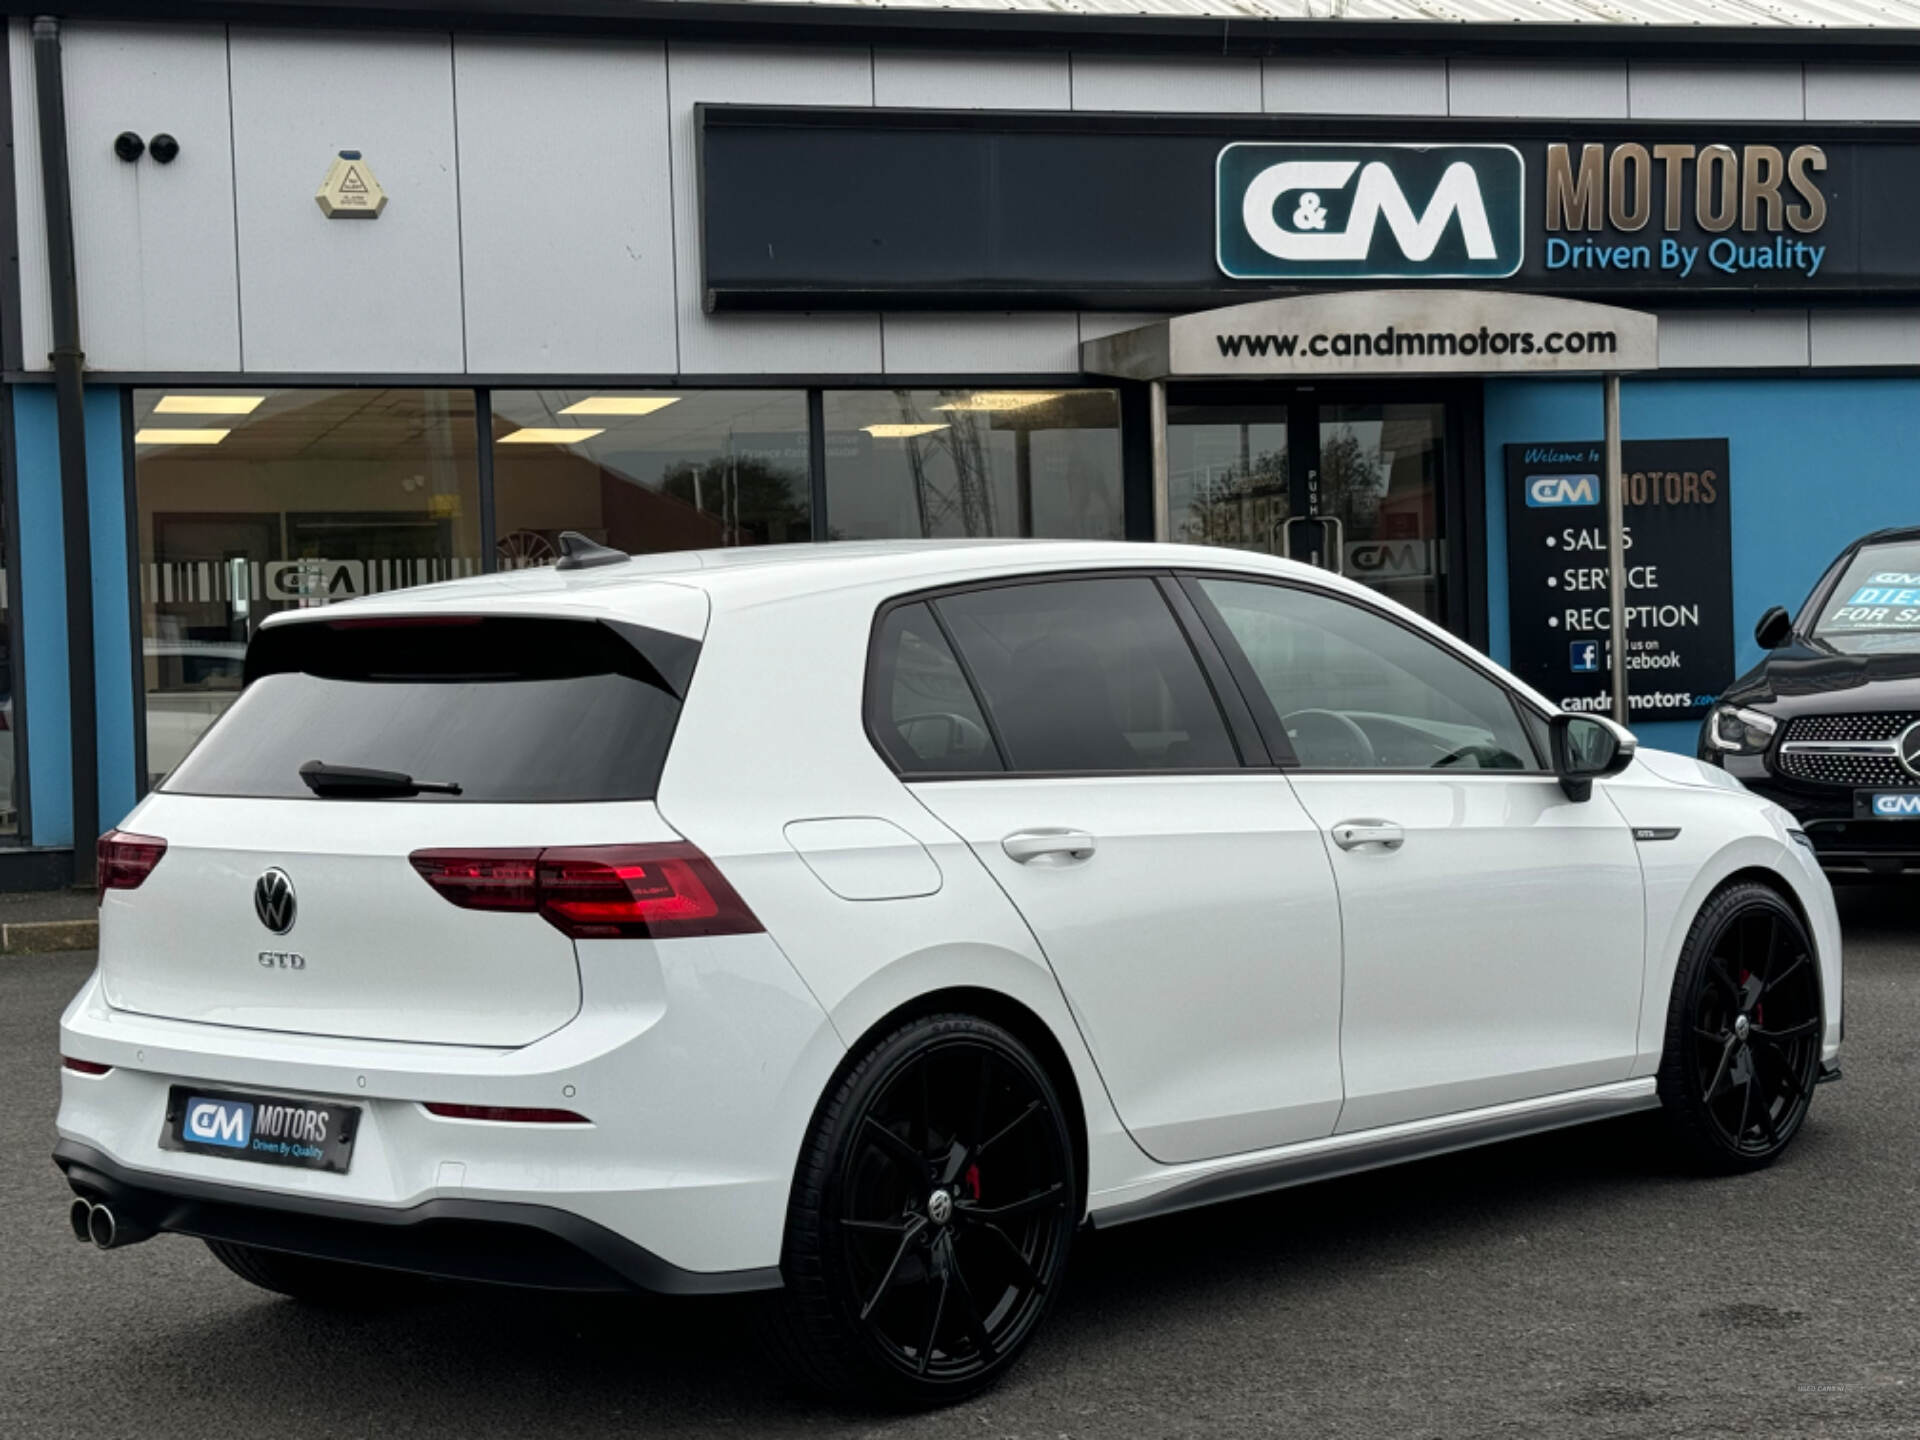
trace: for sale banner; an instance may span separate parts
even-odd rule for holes
[[[1733,642],[1728,441],[1724,438],[1631,441],[1623,445],[1626,635],[1630,721],[1681,720],[1700,716],[1732,678]],[[1510,444],[1505,446],[1512,671],[1567,710],[1605,713],[1611,708],[1610,608],[1603,445],[1597,441]]]

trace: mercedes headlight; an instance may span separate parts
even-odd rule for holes
[[[1732,705],[1718,705],[1711,711],[1706,729],[1707,742],[1715,749],[1729,754],[1750,755],[1762,753],[1767,749],[1778,727],[1778,721],[1773,717],[1754,710]]]

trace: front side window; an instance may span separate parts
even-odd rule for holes
[[[1494,680],[1398,623],[1350,602],[1305,590],[1250,581],[1204,577],[1196,582],[1245,658],[1262,694],[1301,765],[1311,769],[1538,769],[1539,763],[1508,695]]]
[[[1813,630],[1814,638],[1843,653],[1920,653],[1920,542],[1862,546],[1826,599]]]
[[[1009,770],[1028,772],[1115,772],[1234,768],[1240,763],[1215,699],[1186,638],[1151,577],[1050,581],[963,592],[933,602],[980,691]]]

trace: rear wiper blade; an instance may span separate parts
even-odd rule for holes
[[[403,772],[339,765],[313,760],[301,765],[298,773],[305,784],[316,794],[325,797],[347,797],[409,796],[422,793],[462,794],[462,788],[458,783],[418,780]]]

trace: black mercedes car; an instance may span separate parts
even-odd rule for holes
[[[1920,871],[1920,527],[1879,531],[1854,542],[1833,562],[1794,617],[1776,605],[1756,624],[1755,637],[1769,655],[1725,692],[1703,722],[1698,754],[1798,816],[1824,868],[1834,875],[1878,876]]]

